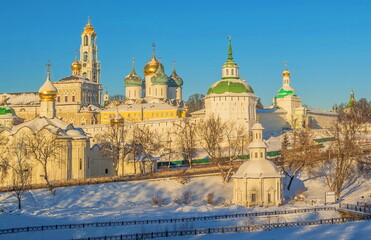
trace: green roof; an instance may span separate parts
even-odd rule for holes
[[[244,83],[240,82],[238,82],[222,80],[218,82],[208,89],[207,95],[214,93],[215,94],[221,94],[229,92],[234,93],[254,93],[252,88],[246,82],[246,86]]]
[[[278,91],[277,98],[283,98],[287,96],[297,96],[294,90],[285,90],[282,88]]]
[[[5,108],[1,107],[3,108],[0,108],[0,115],[4,115],[9,113],[12,114],[13,114],[13,110],[11,109]]]

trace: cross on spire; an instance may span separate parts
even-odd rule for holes
[[[288,62],[286,60],[284,63],[285,70],[288,70]]]
[[[154,42],[152,44],[152,55],[155,56],[155,48],[156,46]]]
[[[74,50],[75,54],[75,60],[79,59],[78,58],[78,49],[76,49]]]
[[[45,66],[47,67],[47,75],[50,75],[51,66],[50,61],[49,59],[48,62]]]
[[[91,18],[92,17],[88,16],[88,24],[91,24]]]
[[[233,56],[231,55],[233,54],[232,49],[231,38],[229,35],[227,38],[229,42],[228,47],[228,60],[231,60],[229,61],[233,60]]]

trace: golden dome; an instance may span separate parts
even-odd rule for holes
[[[72,71],[76,71],[81,70],[82,66],[77,59],[71,64],[71,67]]]
[[[50,78],[50,72],[49,74],[48,72],[47,79],[43,85],[41,87],[38,92],[40,99],[45,100],[54,100],[56,97],[58,93],[58,92],[55,86],[51,83]]]
[[[88,22],[85,27],[83,32],[82,35],[95,35],[95,31],[93,27],[92,26],[91,21],[89,16],[88,18]]]
[[[155,56],[153,56],[151,60],[145,65],[143,72],[145,76],[151,75],[155,74],[160,65],[161,65],[163,69],[163,65],[159,62],[157,60]]]
[[[282,74],[283,77],[290,77],[290,72],[286,69],[285,69]]]

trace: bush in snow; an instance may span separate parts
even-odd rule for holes
[[[176,198],[174,201],[174,203],[179,204],[184,204],[186,205],[191,203],[193,195],[191,191],[185,191],[187,192],[183,192],[182,196],[180,198]]]
[[[214,194],[213,193],[209,193],[207,196],[207,204],[212,205],[214,204]]]
[[[164,205],[164,200],[158,195],[153,195],[151,201],[152,199],[152,206],[157,206],[162,207],[160,206]]]

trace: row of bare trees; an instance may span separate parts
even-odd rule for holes
[[[338,117],[329,131],[334,140],[330,142],[329,146],[321,149],[319,144],[314,141],[313,131],[305,128],[301,129],[294,129],[291,140],[286,133],[283,138],[281,156],[279,163],[286,176],[290,179],[287,188],[289,191],[295,177],[305,168],[309,169],[316,174],[324,176],[329,189],[334,192],[337,198],[340,198],[345,185],[361,174],[359,170],[366,172],[370,171],[370,155],[367,150],[363,149],[360,143],[368,131],[367,124],[371,123],[371,103],[364,99],[361,99],[348,108],[341,108],[338,113]]]
[[[179,158],[188,162],[191,169],[192,163],[200,149],[207,153],[212,164],[219,168],[222,176],[223,182],[229,180],[233,167],[233,162],[236,158],[244,153],[244,146],[248,145],[249,141],[248,133],[244,127],[230,122],[223,122],[220,117],[213,116],[211,117],[196,121],[191,118],[186,118],[173,124],[171,129],[164,135],[160,135],[156,130],[140,124],[130,124],[123,121],[119,122],[112,122],[107,131],[97,137],[98,141],[102,144],[101,150],[105,156],[109,156],[113,164],[115,175],[120,175],[119,170],[120,166],[122,171],[125,161],[133,162],[134,174],[143,173],[136,170],[137,162],[142,163],[153,160],[154,156],[168,157],[169,161]],[[227,171],[225,166],[229,166]]]
[[[47,130],[43,130],[37,133],[13,136],[8,136],[2,132],[0,134],[0,180],[4,183],[5,181],[13,187],[13,192],[18,201],[18,208],[21,209],[21,201],[24,195],[29,188],[36,168],[42,168],[42,176],[48,186],[51,193],[55,193],[54,188],[50,179],[50,175],[49,171],[52,165],[61,161],[60,157],[64,147],[60,140],[56,135],[48,133]]]

